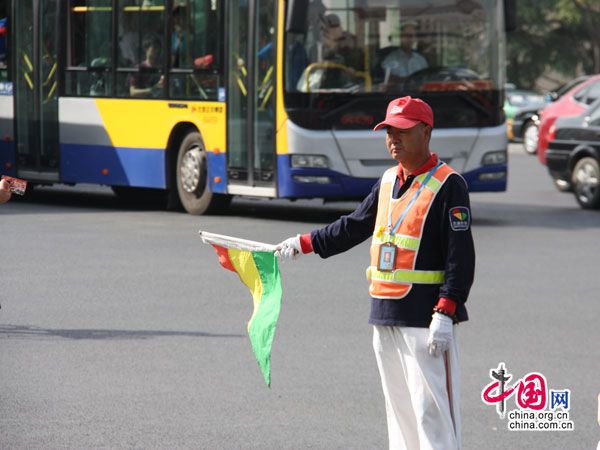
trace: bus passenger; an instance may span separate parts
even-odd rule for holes
[[[135,66],[139,60],[138,50],[139,50],[137,26],[134,25],[134,17],[132,14],[124,13],[121,17],[119,36],[120,65],[127,67],[135,67]]]
[[[350,33],[343,30],[339,17],[334,14],[328,14],[322,17],[323,28],[321,32],[320,41],[309,50],[311,63],[298,80],[297,89],[302,92],[318,89],[354,89],[357,85],[356,73],[361,70],[364,60],[363,54],[356,44],[356,38]]]
[[[183,60],[186,49],[186,38],[183,26],[183,19],[182,15],[184,14],[180,5],[174,5],[172,14],[173,24],[173,29],[171,39],[171,66],[177,68],[184,66],[186,61]]]
[[[341,64],[353,69],[360,70],[361,66],[361,53],[357,47],[355,36],[343,29],[340,19],[336,14],[329,14],[324,17],[324,22],[325,26],[323,31],[322,42],[322,60]]]
[[[145,56],[145,60],[138,65],[139,72],[131,75],[129,79],[130,89],[130,95],[133,97],[156,97],[162,92],[164,85],[164,76],[157,72],[147,69],[153,69],[161,66],[162,45],[160,39],[155,36],[151,35],[145,37],[143,41],[142,46]]]

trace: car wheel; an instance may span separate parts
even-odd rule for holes
[[[539,135],[538,127],[533,121],[529,121],[524,125],[523,136],[523,145],[525,152],[532,155],[537,152],[537,148]]]
[[[591,157],[585,157],[577,162],[573,170],[572,179],[573,188],[576,199],[582,208],[587,209],[596,209],[600,208],[600,166],[597,160]]]
[[[208,183],[208,168],[206,152],[204,146],[200,133],[196,132],[192,132],[187,134],[181,143],[179,148],[176,169],[176,177],[177,189],[180,201],[186,211],[191,214],[200,215],[207,213],[216,212],[227,207],[231,201],[231,196],[212,193],[209,188]]]

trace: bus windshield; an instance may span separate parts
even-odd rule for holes
[[[330,1],[312,0],[310,4],[305,32],[288,33],[286,37],[285,78],[286,105],[293,109],[311,102],[306,97],[341,95],[349,100],[372,95],[395,97],[402,95],[455,98],[459,96],[473,113],[450,126],[493,125],[500,121],[500,116],[485,117],[485,110],[496,104],[497,92],[503,84],[503,70],[500,62],[504,51],[500,2],[493,0],[434,0],[423,2],[418,0]]]

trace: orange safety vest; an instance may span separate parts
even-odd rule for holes
[[[370,282],[369,292],[372,297],[383,299],[400,299],[405,297],[410,291],[414,283],[421,284],[442,284],[444,280],[444,271],[434,270],[414,270],[425,222],[429,211],[437,194],[450,175],[456,172],[445,163],[440,163],[427,181],[429,171],[415,177],[411,185],[399,199],[393,199],[393,189],[397,175],[397,167],[392,167],[385,172],[381,179],[376,222],[370,250],[371,258],[370,265],[367,270],[367,278]],[[397,247],[393,271],[378,271],[378,263],[380,247],[382,243],[391,243]],[[410,207],[395,233],[389,233],[393,228],[423,184],[426,183]],[[391,207],[391,228],[389,224],[389,211]]]

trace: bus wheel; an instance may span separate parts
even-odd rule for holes
[[[176,175],[177,191],[181,202],[185,210],[190,214],[199,215],[218,211],[226,208],[229,204],[231,197],[227,195],[217,194],[210,192],[208,185],[207,158],[203,142],[200,133],[196,132],[192,132],[187,134],[181,143],[178,153],[176,169]]]

